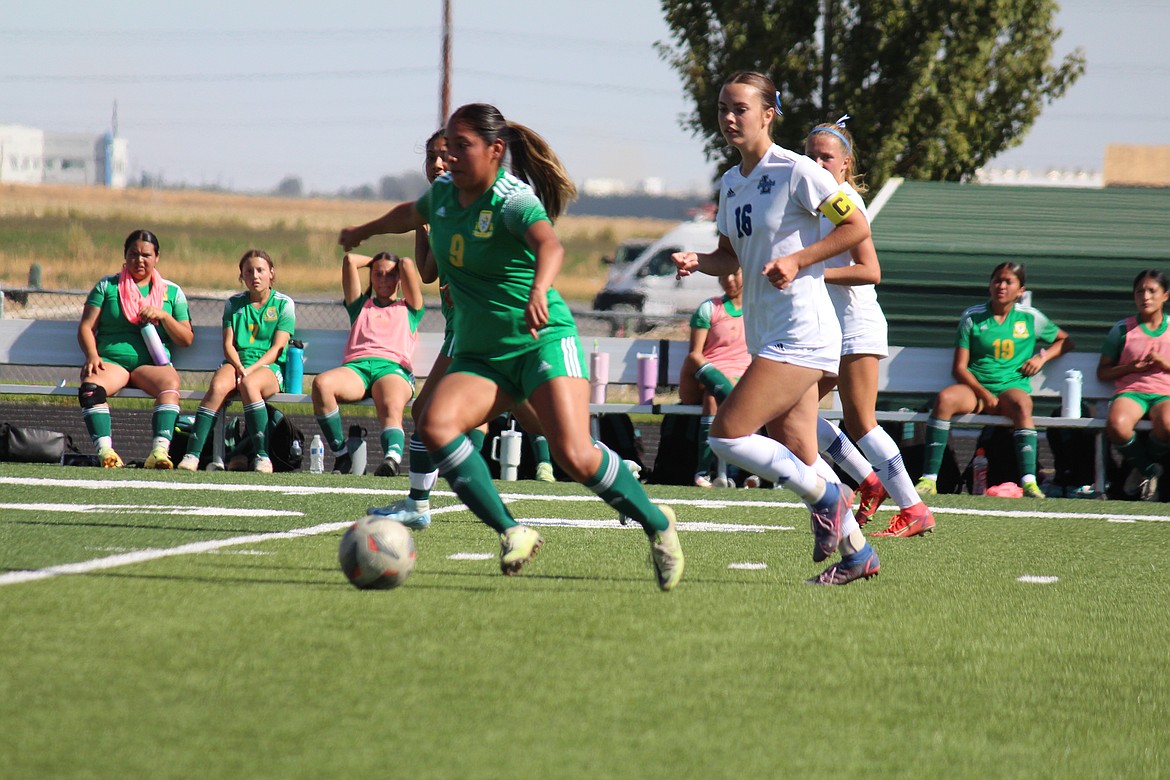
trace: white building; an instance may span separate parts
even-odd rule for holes
[[[0,182],[33,184],[50,183],[89,185],[102,185],[114,188],[126,188],[128,177],[128,141],[108,133],[96,137],[88,134],[47,134],[42,130],[11,125],[0,125]]]
[[[43,178],[43,166],[45,142],[45,135],[42,130],[15,125],[0,125],[0,183],[39,184]]]

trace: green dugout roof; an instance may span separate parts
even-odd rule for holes
[[[878,296],[890,325],[890,344],[905,346],[952,346],[958,319],[965,307],[987,300],[989,275],[997,264],[1009,260],[1025,263],[1032,304],[1072,335],[1079,351],[1098,351],[1111,324],[1133,312],[1132,279],[1142,268],[1158,268],[1170,275],[1170,189],[1120,188],[1100,189],[1008,186],[904,181],[890,183],[874,199],[873,237],[883,271]]]

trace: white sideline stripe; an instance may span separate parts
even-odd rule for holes
[[[545,527],[566,527],[595,529],[606,528],[642,531],[642,527],[634,520],[624,526],[616,519],[588,519],[580,520],[560,518],[531,518],[525,517],[516,520],[523,525]],[[729,533],[758,533],[776,531],[793,531],[795,527],[774,525],[754,525],[727,523],[720,523],[708,521],[677,521],[678,530],[689,531],[709,531]]]
[[[301,538],[339,531],[352,524],[353,519],[287,531],[253,534],[225,539],[191,543],[172,548],[139,550],[92,560],[59,565],[37,570],[0,573],[0,586],[37,581],[65,574],[80,574],[176,556],[212,552],[228,547],[284,539]],[[353,488],[258,485],[226,485],[158,482],[143,480],[79,480],[0,477],[0,484],[11,484],[98,489],[125,487],[222,492],[266,492],[290,495],[334,494],[340,493],[387,496],[404,492]],[[1038,512],[945,508],[932,508],[933,513],[998,517],[1056,519],[1099,519],[1115,522],[1170,522],[1170,516],[1120,515],[1104,513]],[[730,506],[764,506],[799,508],[805,506],[800,502],[723,501],[667,499],[658,502],[702,508],[722,508]],[[761,532],[795,529],[787,526],[754,526],[707,522],[683,522],[678,525],[684,530],[736,532]],[[616,520],[595,520],[573,521],[557,518],[524,520],[534,525],[591,528],[621,527]],[[595,501],[597,497],[517,494],[504,494],[505,500],[568,501]],[[461,504],[431,510],[432,515],[468,510]],[[431,495],[453,496],[450,492],[435,492]],[[268,517],[273,511],[261,510]],[[75,512],[74,505],[65,505]]]
[[[304,517],[304,512],[288,510],[275,510],[244,508],[176,506],[136,504],[87,504],[41,503],[32,504],[0,503],[0,509],[24,511],[44,511],[75,514],[97,513],[120,514],[145,514],[179,516],[252,517]]]
[[[734,570],[764,570],[768,568],[767,563],[757,562],[735,562],[728,564],[727,568]]]
[[[26,583],[68,574],[82,574],[171,557],[217,551],[226,547],[266,542],[274,540],[300,538],[338,531],[351,525],[353,521],[324,524],[285,532],[265,533],[191,543],[171,548],[155,548],[120,554],[91,560],[53,566],[38,570],[9,572],[0,576],[0,586]]]
[[[294,496],[330,494],[371,495],[386,497],[403,496],[408,491],[326,486],[281,486],[275,485],[180,483],[139,480],[72,480],[55,478],[45,479],[22,477],[0,477],[0,484],[38,485],[87,489],[103,489],[123,487],[148,488],[159,490],[190,490],[208,492],[263,492]],[[935,515],[962,515],[1007,518],[1068,519],[1094,519],[1115,522],[1170,522],[1170,516],[1079,512],[1062,512],[1033,510],[973,509],[938,507],[929,507]],[[710,509],[720,509],[742,506],[789,508],[805,508],[803,502],[782,502],[751,500],[722,500],[675,498],[654,499],[654,503]],[[504,501],[553,501],[582,502],[599,501],[595,495],[562,496],[515,493],[501,493]],[[454,497],[454,492],[434,490],[432,496]],[[892,513],[898,510],[891,508],[878,511]]]
[[[1059,577],[1055,576],[1023,575],[1016,579],[1021,582],[1036,584],[1052,584],[1059,581]]]
[[[191,482],[167,482],[143,480],[71,480],[55,478],[43,479],[15,477],[0,477],[0,484],[11,484],[31,486],[73,487],[83,489],[97,489],[101,490],[123,488],[209,492],[247,492],[273,493],[292,496],[327,494],[341,494],[387,496],[405,495],[406,490],[394,490],[325,486],[316,486],[237,484],[218,484]],[[432,491],[432,495],[455,496],[450,492]]]
[[[494,553],[480,553],[465,552],[461,553],[455,553],[448,556],[448,560],[467,561],[473,561],[490,560],[496,557]]]
[[[223,539],[191,543],[172,548],[150,548],[91,560],[53,566],[38,570],[9,572],[0,576],[0,586],[26,583],[66,574],[82,574],[176,556],[205,553],[216,553],[225,548],[275,540],[303,538],[335,532],[350,527],[356,520],[347,520],[280,532],[259,533]],[[461,505],[430,510],[433,515],[464,509]],[[245,551],[235,554],[263,554],[256,551]]]

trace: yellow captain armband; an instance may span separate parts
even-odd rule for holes
[[[820,212],[835,225],[841,224],[856,208],[851,199],[843,191],[839,191],[826,199],[819,208]]]

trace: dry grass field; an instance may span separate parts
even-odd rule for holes
[[[368,221],[390,209],[392,202],[304,198],[296,199],[222,193],[48,185],[0,185],[0,286],[24,287],[32,263],[41,266],[43,287],[60,289],[87,289],[100,277],[120,268],[122,241],[131,230],[144,227],[156,232],[163,246],[160,271],[190,292],[236,289],[237,259],[249,247],[265,248],[277,262],[279,288],[294,295],[333,293],[337,289],[340,252],[335,239],[341,227]],[[605,270],[599,261],[625,237],[662,234],[673,223],[663,220],[569,216],[558,221],[557,230],[566,250],[566,263],[557,287],[572,300],[589,300],[604,282]],[[412,237],[379,237],[363,248],[413,254]]]

